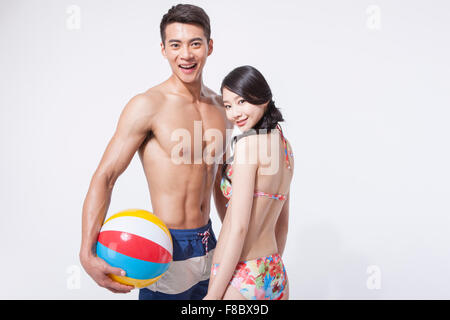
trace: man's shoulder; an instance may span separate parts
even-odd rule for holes
[[[160,86],[159,85],[146,90],[146,91],[136,95],[134,98],[135,98],[145,104],[145,103],[151,105],[161,105],[162,102],[167,99],[167,96]]]
[[[222,97],[222,96],[218,94],[213,90],[208,87],[207,88],[205,85],[204,90],[205,97],[209,99],[211,104],[213,104],[217,106],[223,106]]]
[[[153,87],[144,92],[139,93],[132,97],[127,105],[131,105],[135,109],[145,109],[149,110],[151,109],[155,111],[160,107],[166,98],[164,94],[159,90],[155,87]]]
[[[207,98],[210,105],[214,106],[214,110],[219,113],[224,120],[227,129],[233,129],[233,124],[227,119],[225,109],[223,105],[223,99],[222,95],[218,94],[214,91],[211,89],[207,87],[205,87],[205,95]]]
[[[134,123],[138,120],[147,119],[151,122],[150,120],[154,118],[160,110],[161,102],[162,97],[156,92],[152,92],[148,90],[145,92],[139,93],[132,97],[128,102],[122,111],[122,116],[128,119]]]

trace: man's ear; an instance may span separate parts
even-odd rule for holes
[[[163,42],[160,43],[161,48],[161,52],[165,59],[166,57],[167,59],[165,48],[165,46]]]
[[[212,54],[211,53],[213,52],[213,39],[210,39],[208,43],[208,56]]]

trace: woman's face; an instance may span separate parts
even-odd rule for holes
[[[269,102],[259,105],[252,104],[246,101],[245,99],[231,91],[226,88],[222,90],[223,102],[226,112],[227,119],[237,125],[240,130],[244,132],[254,127],[259,121],[262,117],[267,107],[268,103]]]

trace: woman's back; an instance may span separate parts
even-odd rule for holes
[[[257,150],[256,154],[249,154],[247,158],[250,161],[257,161],[258,167],[255,178],[255,191],[247,233],[240,259],[240,261],[249,260],[279,252],[275,231],[279,217],[284,205],[288,200],[288,194],[290,185],[293,175],[294,163],[289,142],[283,137],[281,128],[278,130],[274,129],[269,133],[256,135],[248,139],[250,143],[258,145],[251,147],[251,150]],[[227,214],[224,219],[219,241],[224,240],[226,243],[226,238],[229,233],[229,228],[230,222]],[[220,259],[220,252],[216,252],[217,259]],[[231,211],[232,201],[227,209]]]

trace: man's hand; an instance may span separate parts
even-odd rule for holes
[[[85,270],[98,285],[107,289],[114,293],[128,293],[135,287],[121,284],[111,279],[107,274],[113,274],[119,276],[125,276],[125,271],[119,268],[112,267],[109,265],[102,259],[98,257],[92,255],[85,258],[80,259],[82,265]]]

